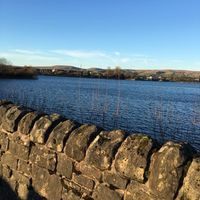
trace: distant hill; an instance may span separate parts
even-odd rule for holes
[[[55,65],[51,67],[54,69],[67,70],[81,70],[83,69],[78,67],[67,65]]]
[[[91,71],[102,71],[106,69],[98,68],[89,68],[86,70]]]
[[[52,66],[40,66],[36,68],[41,69],[47,69],[51,70],[51,69],[66,70],[83,70],[81,68],[69,65],[54,65]]]

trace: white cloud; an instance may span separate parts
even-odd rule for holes
[[[73,50],[53,50],[50,52],[54,53],[67,56],[77,58],[86,58],[84,59],[93,58],[104,58],[108,57],[108,55],[102,52],[98,51],[89,51]]]
[[[120,56],[120,52],[117,51],[113,53],[117,56]]]
[[[60,59],[60,58],[55,56],[49,55],[45,53],[37,51],[32,51],[21,49],[13,49],[15,50],[5,51],[0,51],[0,57],[4,57],[10,61],[15,65],[40,65],[48,63],[49,64],[53,62],[53,63],[57,63]]]
[[[1,52],[0,50],[0,57],[4,57],[11,61],[13,64],[22,65],[46,65],[65,64],[69,64],[77,66],[80,66],[81,64],[86,67],[93,66],[106,68],[108,66],[120,66],[126,68],[130,67],[135,66],[146,68],[150,68],[156,66],[160,66],[161,62],[153,58],[153,57],[140,54],[127,54],[116,51],[110,52],[93,50],[89,51],[85,50],[77,50],[59,49],[42,51],[42,50],[17,49],[16,49],[12,49],[7,51]]]
[[[129,58],[122,58],[119,60],[123,63],[127,63],[131,61],[131,59]]]
[[[34,55],[43,54],[43,52],[39,51],[35,51],[20,49],[14,49],[10,51],[20,54]]]

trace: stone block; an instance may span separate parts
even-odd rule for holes
[[[19,132],[26,135],[30,134],[32,128],[36,119],[37,119],[43,114],[36,112],[29,112],[31,113],[27,113],[20,121],[18,127],[18,132]]]
[[[32,165],[32,176],[33,182],[32,184],[36,191],[40,191],[42,187],[46,185],[46,183],[48,180],[50,175],[48,171],[48,170],[45,169],[37,166],[36,165]]]
[[[91,165],[92,165],[101,170],[105,170],[110,168],[114,157],[117,150],[123,140],[125,135],[123,131],[117,130],[116,131],[106,132],[107,131],[102,131],[91,144],[88,149],[87,151],[86,158],[86,162]]]
[[[150,165],[150,170],[149,168],[150,173],[149,178],[147,184],[151,192],[152,193],[159,197],[157,198],[168,200],[173,200],[178,189],[180,184],[181,179],[183,174],[184,166],[186,163],[188,159],[188,157],[191,152],[187,149],[186,145],[176,143],[172,142],[168,142],[163,145],[159,151],[153,154]]]
[[[67,138],[69,137],[69,135],[73,129],[77,126],[76,123],[73,122],[69,120],[63,122],[61,122],[55,127],[51,133],[47,142],[47,146],[50,148],[59,152],[62,152],[63,149]]]
[[[122,199],[118,193],[113,190],[112,190],[109,188],[101,184],[96,187],[98,188],[95,188],[95,189],[92,196],[94,199],[95,200],[120,200]]]
[[[193,160],[189,168],[185,178],[184,179],[183,185],[176,200],[199,200],[200,198],[200,157],[194,159]]]
[[[24,160],[28,160],[29,156],[30,147],[29,146],[25,146],[21,140],[16,141],[12,140],[10,140],[9,147],[9,151],[14,155],[19,158]]]
[[[12,173],[12,178],[18,182],[19,183],[24,184],[28,186],[29,186],[30,182],[30,178],[26,176],[25,176],[17,171],[13,170]]]
[[[131,135],[123,142],[116,155],[115,163],[114,165],[117,172],[122,176],[142,182],[144,181],[144,177],[146,168],[147,167],[150,155],[149,155],[151,150],[153,146],[153,142],[152,139],[145,135],[139,134],[134,134],[136,135]]]
[[[27,200],[27,199],[29,192],[28,186],[25,184],[18,184],[17,191],[18,196],[20,199],[21,200]]]
[[[78,175],[74,173],[73,176],[73,181],[78,184],[90,190],[92,190],[94,187],[94,181],[86,177],[81,174]]]
[[[62,196],[62,200],[81,200],[81,198],[80,193],[76,193],[76,192],[72,190],[66,191],[68,190],[64,190]]]
[[[124,200],[166,200],[164,199],[159,199],[158,197],[154,196],[153,195],[149,193],[149,189],[146,187],[147,186],[136,181],[132,181],[127,187],[127,190],[125,191]]]
[[[7,151],[8,147],[8,144],[9,140],[7,134],[1,131],[0,132],[0,149],[3,151]]]
[[[94,167],[83,161],[83,162],[78,163],[76,166],[77,171],[79,171],[83,174],[91,178],[92,179],[100,181],[101,180],[102,172],[98,169]]]
[[[16,171],[17,167],[17,158],[15,158],[15,156],[8,152],[7,152],[3,154],[1,158],[1,162],[3,165],[7,165],[8,166],[12,169],[15,169]]]
[[[14,106],[11,102],[10,104],[5,104],[0,106],[0,126],[5,119],[6,113],[10,108]]]
[[[45,187],[47,195],[47,199],[50,200],[61,199],[62,187],[61,182],[59,177],[55,175],[51,175],[48,180],[48,183],[46,187]]]
[[[123,178],[116,174],[109,172],[105,171],[103,177],[103,181],[115,187],[115,188],[124,189],[125,189],[128,181],[126,180],[128,179]]]
[[[48,172],[48,170],[38,167],[34,165],[32,170],[33,178],[32,184],[34,189],[41,195],[49,200],[61,199],[62,186],[61,183],[59,176],[54,175],[56,174],[50,175]]]
[[[52,151],[44,148],[44,146],[43,146],[36,145],[31,147],[30,157],[30,161],[35,164],[41,167],[45,168],[49,170],[54,171],[56,166],[56,156],[55,152]]]
[[[61,119],[59,115],[55,114],[51,115],[47,115],[43,116],[38,120],[35,123],[32,129],[30,134],[30,138],[33,142],[41,144],[44,144],[47,140],[50,133],[49,132],[50,129],[56,121],[59,121]]]
[[[82,187],[81,190],[82,197],[85,197],[81,200],[86,199],[87,200],[91,198],[89,198],[92,194],[93,190],[90,190],[86,188]]]
[[[57,154],[58,159],[57,166],[57,172],[63,176],[67,177],[67,178],[71,179],[73,170],[73,164],[72,160],[71,160],[64,154],[61,153]]]
[[[12,173],[12,171],[9,167],[5,165],[5,166],[2,167],[2,173],[3,177],[10,178]]]
[[[72,180],[66,179],[62,179],[61,181],[63,186],[63,190],[64,189],[68,191],[71,190],[76,191],[76,193],[81,193],[81,188],[78,184],[73,182]]]
[[[22,173],[27,176],[31,176],[32,167],[30,163],[27,161],[19,160],[18,163],[18,171]]]
[[[97,127],[93,125],[89,125],[85,124],[78,128],[73,131],[67,141],[65,148],[65,153],[70,157],[78,161],[80,161],[84,159],[86,151],[89,145],[94,139],[98,133],[98,131]]]
[[[12,133],[16,131],[17,131],[18,124],[20,119],[27,113],[31,110],[29,110],[19,106],[14,106],[12,107],[6,112],[5,119],[3,120],[2,127],[5,131]]]

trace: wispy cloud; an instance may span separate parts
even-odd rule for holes
[[[74,50],[51,50],[52,53],[54,53],[67,56],[75,58],[87,58],[85,59],[92,58],[100,58],[98,57],[104,58],[108,57],[108,55],[102,52],[98,51],[90,51]]]
[[[40,51],[36,51],[21,49],[10,49],[12,50],[4,51],[0,51],[0,57],[4,57],[6,58],[14,64],[21,65],[41,65],[46,64],[57,63],[60,59],[60,58],[53,55],[51,55],[45,52]]]
[[[116,51],[114,53],[116,56],[120,56],[120,52]]]
[[[156,66],[159,62],[153,57],[141,54],[128,54],[117,51],[108,52],[104,51],[94,50],[82,50],[74,49],[76,50],[62,49],[54,49],[42,51],[42,50],[18,49],[11,49],[3,52],[0,51],[0,57],[4,57],[9,59],[14,64],[20,64],[24,65],[28,64],[33,65],[40,65],[45,64],[43,65],[60,64],[71,64],[77,66],[82,64],[86,67],[95,66],[100,66],[105,68],[108,66],[116,67],[115,66],[127,67],[126,68],[135,66],[148,67]]]
[[[43,54],[45,53],[37,50],[32,50],[18,49],[12,49],[11,52],[15,52],[16,53],[21,54],[34,55]]]

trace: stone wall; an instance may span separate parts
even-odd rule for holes
[[[66,120],[57,114],[48,115],[29,109],[18,106],[10,102],[4,101],[0,101],[0,172],[1,180],[8,185],[20,199],[79,200],[124,200],[200,200],[200,158],[188,145],[176,143],[171,141],[167,142],[161,146],[148,136],[143,134],[135,134],[127,135],[122,130],[104,131],[93,125],[86,124],[82,125],[70,120]],[[5,191],[4,195],[9,199],[8,195]],[[0,191],[3,190],[3,186],[1,186]]]

